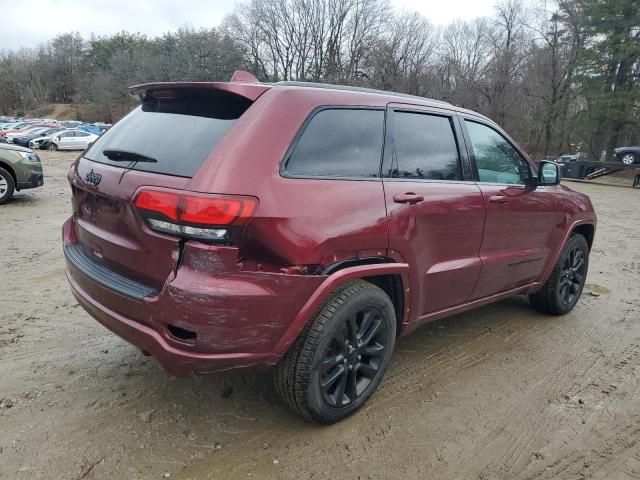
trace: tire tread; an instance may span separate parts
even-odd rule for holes
[[[355,280],[343,284],[328,297],[318,309],[313,319],[305,328],[275,368],[274,373],[274,383],[277,391],[290,408],[307,420],[317,423],[328,423],[322,419],[315,416],[309,407],[306,394],[311,373],[314,354],[328,323],[349,297],[355,294],[369,290],[386,295],[380,288],[368,282],[361,280]]]
[[[542,313],[559,316],[567,313],[558,303],[555,298],[555,290],[560,277],[559,272],[561,269],[561,261],[564,257],[565,253],[576,237],[580,237],[587,244],[585,237],[579,233],[573,233],[563,249],[558,261],[548,279],[543,286],[538,292],[529,295],[530,302],[533,307]]]
[[[15,190],[15,183],[12,174],[4,168],[0,167],[0,175],[6,179],[8,184],[8,189],[5,195],[0,198],[0,204],[7,202],[12,196]]]

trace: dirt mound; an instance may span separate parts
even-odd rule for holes
[[[95,105],[89,104],[74,104],[52,103],[35,109],[24,112],[18,112],[23,116],[31,118],[48,118],[60,120],[80,120],[91,123],[101,121],[111,123],[118,120],[122,116],[127,113],[128,107],[114,107],[109,114],[99,114]]]

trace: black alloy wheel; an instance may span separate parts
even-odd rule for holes
[[[342,328],[335,333],[324,355],[320,373],[320,388],[323,397],[327,404],[333,407],[344,407],[353,403],[367,388],[375,378],[379,371],[387,347],[389,334],[382,319],[382,313],[377,309],[366,307],[353,313],[346,321]]]
[[[565,305],[572,305],[576,300],[576,296],[579,295],[584,284],[586,273],[586,254],[582,245],[578,244],[573,247],[563,259],[560,281],[558,283],[558,294]]]
[[[541,312],[554,315],[564,315],[573,309],[580,297],[587,277],[589,257],[589,244],[583,235],[575,233],[570,238],[564,247],[557,263],[542,288],[529,296],[532,305]]]
[[[396,337],[396,315],[394,305],[387,293],[379,287],[365,280],[355,280],[342,285],[330,295],[279,363],[274,372],[274,381],[277,390],[289,407],[307,420],[323,424],[333,424],[353,414],[366,403],[376,390],[390,361]]]

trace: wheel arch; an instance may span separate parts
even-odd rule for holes
[[[590,251],[592,247],[595,234],[595,225],[588,223],[584,223],[575,226],[571,231],[569,237],[574,234],[580,234],[586,238]]]
[[[573,234],[578,233],[583,235],[586,238],[590,251],[592,246],[595,233],[595,215],[593,218],[578,220],[572,223],[571,226],[567,230],[562,242],[560,242],[559,246],[551,260],[547,265],[539,283],[540,286],[547,281],[552,272],[554,267],[559,259],[562,252],[565,246]]]
[[[396,316],[396,332],[399,334],[404,322],[405,314],[405,292],[404,283],[401,274],[395,273],[387,273],[378,275],[368,276],[363,279],[381,288],[389,297],[393,303]],[[372,265],[388,264],[397,262],[393,258],[380,256],[374,257],[364,257],[345,260],[331,264],[324,269],[322,273],[329,275],[349,267]]]
[[[15,189],[18,190],[17,186],[18,184],[17,177],[14,169],[6,162],[0,159],[0,168],[2,168],[9,172],[13,179],[14,183]]]
[[[408,284],[409,265],[405,263],[399,263],[387,258],[380,262],[379,257],[375,257],[377,261],[373,262],[372,259],[360,259],[343,262],[341,268],[333,269],[300,310],[276,345],[273,353],[277,355],[284,355],[291,345],[322,306],[328,297],[341,285],[349,281],[360,280],[368,281],[380,287],[389,295],[395,307],[398,327],[404,322],[404,306],[410,304],[408,300],[409,290],[402,286]]]

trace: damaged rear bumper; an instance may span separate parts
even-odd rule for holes
[[[274,365],[282,357],[277,348],[297,315],[326,277],[322,276],[242,271],[238,268],[237,249],[186,242],[181,266],[170,275],[161,290],[139,298],[125,295],[98,274],[89,271],[67,254],[69,246],[77,245],[74,220],[70,218],[63,227],[67,275],[73,294],[84,309],[102,325],[142,350],[152,354],[168,372],[177,376],[212,373],[233,368]]]

